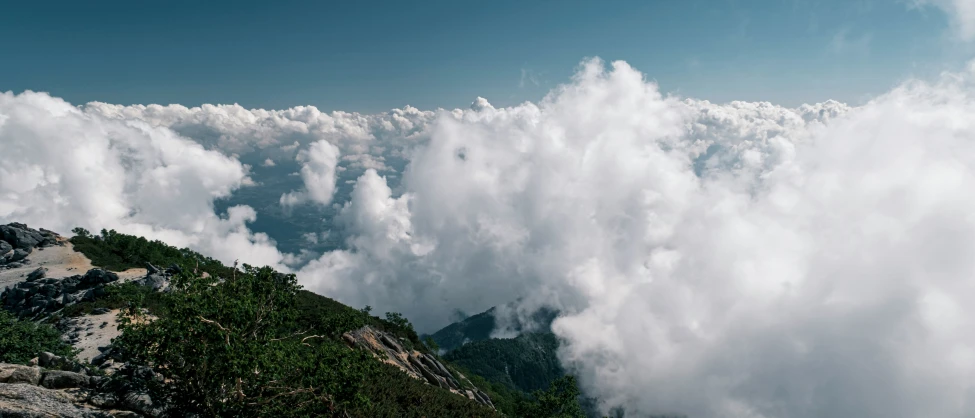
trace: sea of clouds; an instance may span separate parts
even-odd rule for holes
[[[190,247],[229,263],[236,259],[296,273],[305,287],[352,305],[405,313],[423,332],[445,326],[457,308],[473,313],[518,299],[517,312],[529,313],[544,305],[564,312],[552,328],[564,341],[560,355],[590,395],[637,413],[681,412],[694,417],[975,417],[975,180],[975,67],[928,81],[911,80],[857,108],[834,102],[786,108],[766,103],[735,102],[723,104],[666,95],[626,62],[583,61],[574,77],[538,102],[498,109],[480,97],[467,109],[423,111],[409,107],[375,115],[321,111],[309,106],[277,111],[244,109],[239,106],[122,106],[100,103],[75,106],[45,93],[0,93],[0,222],[17,221],[66,233],[76,226],[114,229]],[[253,178],[258,166],[292,166],[304,187],[294,190],[270,190],[284,207],[333,207],[345,247],[319,254],[283,253],[269,236],[248,227],[261,214],[247,204],[217,212],[215,203],[245,189],[265,187]],[[336,194],[343,173],[356,172],[349,194]],[[967,7],[965,1],[945,2],[944,7]]]

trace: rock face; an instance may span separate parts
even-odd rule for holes
[[[0,417],[22,417],[26,418],[43,417],[109,418],[114,416],[110,412],[85,407],[79,403],[84,399],[69,393],[26,384],[16,384],[0,383]]]
[[[0,383],[37,385],[41,378],[41,368],[34,366],[28,366],[8,364],[0,364]]]
[[[152,400],[144,391],[145,380],[159,378],[147,369],[127,367],[120,371],[126,378],[116,380],[60,370],[47,370],[37,367],[0,363],[0,417],[81,417],[85,418],[118,417],[158,417],[163,416],[163,408]]]
[[[56,370],[44,372],[41,382],[41,386],[51,389],[60,389],[85,387],[89,385],[89,377],[85,374]]]
[[[27,258],[34,248],[51,246],[60,244],[55,233],[43,229],[39,230],[31,229],[27,225],[19,223],[11,223],[6,225],[0,225],[0,268],[6,267],[11,268],[19,267],[27,262]]]
[[[105,285],[117,281],[119,277],[114,273],[100,269],[91,269],[83,276],[77,275],[59,279],[53,278],[42,278],[44,273],[41,268],[31,273],[26,280],[0,294],[0,305],[20,317],[36,318],[56,311],[80,301],[91,301],[98,297],[106,294]]]
[[[150,287],[156,291],[167,291],[169,288],[170,280],[173,275],[180,273],[180,268],[176,265],[171,266],[167,269],[163,270],[149,263],[146,264],[147,274],[148,275],[134,282],[141,285]]]
[[[381,358],[385,357],[382,361],[396,366],[411,376],[427,383],[469,398],[477,402],[495,408],[488,395],[478,389],[460,373],[453,373],[449,370],[433,356],[414,350],[406,350],[394,336],[366,325],[365,327],[343,334],[343,340],[352,347],[369,350]]]

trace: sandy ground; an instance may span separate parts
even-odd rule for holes
[[[48,271],[45,277],[60,278],[83,274],[94,267],[84,255],[74,250],[70,242],[65,241],[63,246],[55,246],[44,248],[35,248],[27,258],[31,263],[19,268],[6,270],[0,270],[0,290],[13,285],[24,280],[29,273],[40,267],[46,267]],[[146,268],[136,268],[117,273],[122,281],[129,281],[146,276]]]
[[[81,350],[77,357],[82,361],[90,361],[101,352],[97,348],[110,345],[112,339],[120,335],[117,325],[117,315],[120,310],[112,310],[111,312],[99,315],[89,315],[76,318],[72,325],[72,329],[77,330],[79,337],[78,343],[74,344],[74,347]],[[105,324],[104,328],[101,324]]]
[[[71,243],[64,240],[64,246],[55,246],[44,248],[36,248],[27,258],[32,262],[20,268],[5,270],[0,270],[0,290],[25,280],[27,275],[39,267],[44,267],[48,269],[45,277],[54,278],[60,278],[83,274],[94,267],[89,259],[81,253],[75,251]],[[89,361],[100,353],[98,347],[110,345],[112,339],[120,334],[117,325],[116,317],[119,311],[115,310],[101,315],[91,315],[75,318],[71,328],[78,331],[79,341],[74,346],[80,350],[79,359]],[[147,273],[146,268],[135,268],[116,273],[120,278],[119,282],[131,281],[144,277]]]

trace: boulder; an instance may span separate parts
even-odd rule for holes
[[[115,407],[117,405],[117,401],[116,397],[112,394],[93,394],[89,399],[89,403],[97,407],[106,409]]]
[[[5,241],[0,240],[0,257],[1,257],[13,250],[13,246]]]
[[[117,274],[101,269],[96,268],[88,271],[80,280],[80,284],[101,284],[113,282],[118,280]]]
[[[8,383],[13,384],[24,383],[33,385],[37,385],[41,378],[41,373],[40,368],[35,367],[11,364],[6,364],[0,363],[0,383]]]
[[[63,361],[61,357],[49,352],[41,352],[38,356],[41,367],[56,367],[60,365]]]
[[[24,249],[30,249],[45,241],[45,237],[38,231],[27,228],[25,224],[12,223],[7,225],[0,225],[0,239],[9,243],[15,248]]]
[[[44,278],[48,270],[44,267],[39,267],[27,275],[26,281],[30,282],[38,280]]]
[[[156,291],[164,290],[168,288],[169,284],[169,279],[167,276],[160,274],[149,274],[143,278],[136,281],[136,283],[140,285],[149,287]]]
[[[122,398],[122,402],[125,407],[129,409],[152,417],[160,416],[162,411],[153,402],[153,401],[149,395],[145,393],[133,392],[129,392]]]
[[[14,251],[6,256],[5,259],[8,264],[12,263],[16,263],[21,261],[25,259],[29,254],[27,250],[19,248],[15,248]],[[18,263],[18,267],[20,266]]]
[[[171,275],[175,275],[180,274],[182,273],[182,269],[178,264],[172,263],[165,271],[165,273]]]
[[[0,417],[22,418],[49,417],[85,418],[111,418],[112,414],[107,412],[76,405],[76,402],[84,401],[69,393],[31,385],[17,384],[8,384],[0,383]]]
[[[53,370],[51,371],[46,371],[43,375],[41,386],[51,389],[59,389],[72,388],[87,387],[89,383],[89,376],[79,373],[64,371]]]
[[[147,274],[150,275],[155,274],[161,272],[161,270],[157,267],[152,264],[147,262],[146,264]]]

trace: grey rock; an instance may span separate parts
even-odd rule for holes
[[[161,412],[154,404],[151,398],[148,394],[144,393],[130,392],[125,395],[122,400],[123,405],[132,410],[150,416],[158,416]]]
[[[143,278],[136,281],[137,284],[144,286],[151,287],[155,291],[165,290],[169,285],[169,279],[167,276],[160,274],[149,274]]]
[[[404,352],[400,345],[390,338],[385,334],[381,334],[381,342],[389,348],[397,352]]]
[[[109,418],[113,416],[107,412],[76,405],[75,403],[82,400],[68,393],[31,385],[17,384],[8,384],[0,383],[0,417],[23,418],[57,417],[76,418]]]
[[[166,274],[173,275],[181,274],[182,273],[182,269],[179,265],[174,263],[169,266],[165,271]]]
[[[101,353],[92,358],[90,362],[92,365],[99,366],[105,362],[109,358],[107,354],[105,353]]]
[[[39,267],[33,271],[27,276],[26,281],[30,282],[38,280],[44,278],[48,270],[43,267]]]
[[[147,273],[148,275],[152,275],[160,272],[161,270],[157,267],[152,264],[147,262],[146,265]]]
[[[54,371],[46,371],[43,375],[41,386],[51,389],[59,389],[72,388],[87,387],[89,383],[89,377],[83,374],[73,372],[53,370]]]
[[[1,240],[0,241],[0,256],[6,255],[8,253],[13,250],[13,246],[5,241]]]
[[[41,371],[39,367],[33,366],[34,367],[28,366],[9,364],[4,364],[0,363],[0,383],[8,383],[13,384],[24,383],[33,385],[37,385],[41,378]]]
[[[16,248],[12,253],[7,255],[5,259],[9,265],[14,263],[21,264],[17,262],[25,259],[29,254],[27,250],[20,248]]]
[[[12,223],[7,225],[0,225],[0,238],[13,246],[14,248],[27,249],[33,248],[43,241],[45,241],[45,237],[38,231],[28,228],[23,224]]]
[[[52,353],[48,352],[41,352],[38,356],[39,360],[39,364],[43,367],[51,367],[59,365],[62,361],[62,358]]]
[[[118,403],[117,398],[112,394],[99,394],[101,393],[92,395],[89,399],[89,403],[97,407],[106,409],[115,407]]]
[[[80,283],[85,284],[101,284],[113,282],[118,280],[117,274],[101,269],[96,268],[90,270],[81,278]]]

